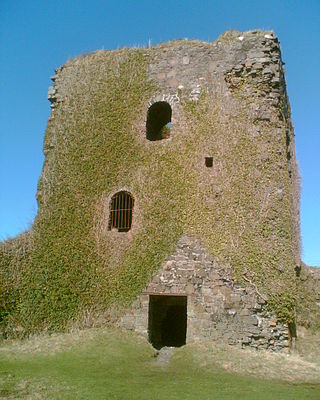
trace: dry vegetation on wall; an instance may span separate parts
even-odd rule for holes
[[[281,320],[293,321],[296,290],[293,274],[296,259],[294,246],[295,236],[291,212],[292,201],[286,154],[286,118],[279,118],[279,109],[273,110],[283,133],[275,139],[271,121],[260,122],[261,135],[254,137],[251,132],[252,124],[247,107],[237,95],[232,98],[206,93],[196,102],[189,101],[180,92],[179,123],[170,139],[159,142],[146,141],[143,125],[149,100],[160,91],[147,77],[147,67],[154,54],[143,49],[126,49],[112,52],[98,52],[69,62],[58,73],[57,84],[64,100],[56,106],[48,123],[44,146],[46,158],[38,189],[39,212],[31,231],[13,240],[0,244],[1,264],[0,320],[4,335],[20,335],[41,330],[59,330],[85,310],[100,311],[116,304],[126,306],[131,302],[174,249],[181,234],[197,235],[221,264],[231,265],[237,279],[254,283],[263,294],[268,294],[270,305]],[[129,190],[135,199],[132,230],[126,234],[107,231],[109,198],[118,190]],[[209,169],[204,166],[204,154],[213,154],[215,168]]]
[[[298,291],[297,296],[297,323],[313,330],[320,330],[320,267],[309,267],[302,263],[297,286]]]
[[[200,236],[216,257],[218,262],[231,264],[239,281],[255,282],[262,293],[268,294],[270,304],[280,319],[292,322],[295,299],[295,283],[293,277],[293,267],[295,263],[293,246],[294,242],[291,210],[290,185],[286,166],[284,138],[279,137],[280,142],[274,140],[273,126],[268,122],[260,123],[261,134],[253,140],[249,130],[250,124],[246,104],[238,107],[236,115],[232,118],[228,115],[228,104],[216,104],[216,114],[204,112],[208,108],[213,109],[208,95],[202,102],[203,108],[191,104],[191,112],[196,118],[191,126],[194,126],[194,132],[203,132],[202,142],[205,148],[211,143],[217,169],[214,185],[203,188],[190,209],[194,234]],[[208,223],[197,223],[201,218],[203,211]],[[278,188],[283,188],[280,197]],[[279,169],[279,163],[285,167]],[[225,116],[222,110],[227,110]],[[206,235],[210,228],[210,235]]]

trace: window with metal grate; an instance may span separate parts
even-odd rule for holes
[[[113,195],[110,202],[110,206],[109,223],[108,228],[109,230],[116,229],[120,232],[127,232],[131,229],[134,200],[133,196],[128,192],[124,191],[120,191]]]

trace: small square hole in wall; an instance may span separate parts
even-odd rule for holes
[[[205,166],[209,168],[213,167],[213,157],[211,156],[209,157],[205,157]]]

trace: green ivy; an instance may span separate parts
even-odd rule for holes
[[[69,62],[58,75],[57,87],[67,94],[53,112],[45,135],[46,160],[38,188],[39,211],[31,231],[25,234],[24,241],[32,243],[25,247],[19,240],[0,244],[1,262],[0,323],[6,335],[20,335],[43,330],[62,330],[85,310],[104,310],[115,304],[128,305],[143,288],[174,249],[182,234],[194,235],[200,238],[219,263],[232,266],[235,278],[244,283],[244,274],[264,293],[270,294],[272,308],[282,320],[291,321],[294,304],[294,292],[287,293],[282,289],[293,283],[293,245],[292,216],[290,212],[290,183],[286,167],[286,145],[284,136],[281,143],[274,140],[272,123],[261,122],[261,135],[254,140],[245,129],[251,123],[247,108],[237,96],[238,117],[230,117],[227,99],[204,95],[196,102],[188,102],[182,92],[179,118],[185,122],[181,128],[173,126],[171,138],[158,142],[148,142],[145,137],[145,117],[149,100],[160,91],[147,77],[148,66],[157,50],[125,49],[113,52],[98,52]],[[112,194],[124,187],[135,197],[132,231],[127,234],[116,234],[107,231],[108,200]],[[209,169],[203,165],[206,153],[214,156],[214,169]],[[281,184],[283,188],[283,198],[279,200],[275,192]],[[270,156],[266,162],[262,159],[266,150]]]

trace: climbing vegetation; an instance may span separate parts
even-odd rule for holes
[[[177,117],[182,122],[170,130],[170,138],[162,141],[146,141],[145,121],[150,99],[159,93],[159,88],[147,78],[147,70],[155,50],[125,49],[112,52],[98,52],[70,61],[58,73],[56,86],[62,99],[53,110],[46,132],[44,148],[46,159],[38,187],[39,211],[31,230],[0,245],[1,264],[0,321],[3,335],[19,336],[42,330],[62,330],[85,310],[101,311],[116,305],[128,306],[173,251],[182,234],[194,235],[200,238],[219,263],[233,267],[235,279],[243,283],[248,280],[270,299],[270,305],[280,319],[290,322],[294,317],[295,286],[293,280],[295,238],[292,223],[290,182],[287,167],[285,134],[274,139],[274,124],[267,121],[260,122],[260,136],[253,137],[249,128],[253,127],[247,108],[237,96],[231,98],[205,93],[196,101],[191,101],[181,93]],[[132,229],[126,233],[108,231],[109,203],[113,194],[121,190],[128,190],[134,198]],[[213,154],[213,168],[205,168],[205,154]],[[286,121],[278,118],[276,122],[285,128]],[[237,115],[232,116],[231,107],[237,108]]]

